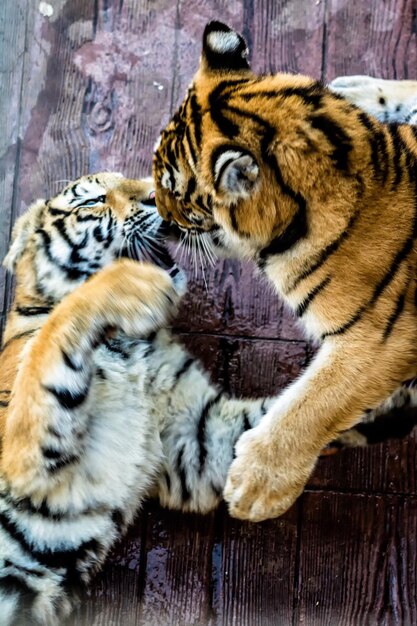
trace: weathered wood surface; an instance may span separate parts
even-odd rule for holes
[[[183,95],[199,60],[201,33],[208,19],[221,19],[242,30],[250,43],[254,68],[263,71],[283,70],[307,73],[327,80],[344,73],[364,73],[400,78],[417,78],[417,0],[202,0],[55,0],[46,3],[24,0],[3,0],[0,7],[1,124],[0,145],[0,258],[8,246],[11,223],[35,197],[53,195],[65,181],[88,171],[117,170],[133,177],[149,173],[153,142]],[[416,624],[417,443],[414,436],[402,442],[347,452],[320,461],[306,493],[283,518],[256,526],[229,520],[223,509],[206,518],[168,513],[152,505],[142,513],[126,539],[119,545],[72,622],[88,625],[219,625],[410,626]],[[227,260],[191,278],[190,291],[176,325],[186,345],[208,366],[214,378],[234,394],[275,394],[304,368],[313,354],[294,322],[263,279],[249,267]],[[0,323],[10,303],[11,282],[0,269]]]

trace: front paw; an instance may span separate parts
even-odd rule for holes
[[[97,274],[95,279],[100,290],[102,314],[106,326],[121,329],[126,335],[137,337],[145,336],[167,325],[169,321],[177,311],[180,297],[172,279],[167,272],[154,265],[124,259],[114,263],[108,268]],[[90,293],[93,298],[95,293]]]
[[[314,467],[316,458],[291,457],[290,451],[283,449],[273,441],[264,427],[256,427],[241,436],[236,446],[236,457],[230,468],[227,479],[224,494],[231,516],[241,519],[256,522],[280,516],[288,510],[301,493]]]

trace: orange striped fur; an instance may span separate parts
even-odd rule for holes
[[[181,107],[163,133],[153,159],[158,209],[163,217],[198,235],[211,236],[213,246],[225,254],[254,260],[301,321],[307,335],[322,346],[304,374],[282,394],[258,427],[241,436],[224,494],[233,516],[256,521],[283,514],[300,494],[315,465],[320,449],[341,432],[357,423],[363,411],[377,407],[405,381],[417,374],[417,128],[408,124],[384,124],[348,100],[349,84],[334,86],[343,96],[307,77],[284,74],[260,77],[250,70],[244,38],[220,22],[210,23],[205,29],[201,64]],[[416,82],[396,94],[405,110],[417,93]],[[362,97],[366,107],[366,85]]]

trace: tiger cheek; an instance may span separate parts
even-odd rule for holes
[[[167,201],[167,194],[160,189],[156,189],[155,193],[155,197],[156,205],[158,212],[163,220],[167,221],[171,220],[172,215],[169,209]]]

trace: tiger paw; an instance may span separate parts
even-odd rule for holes
[[[302,492],[305,485],[314,467],[316,458],[298,458],[293,460],[288,457],[288,451],[282,450],[275,442],[271,442],[271,438],[265,428],[256,427],[241,436],[236,446],[236,457],[230,468],[223,495],[228,505],[230,515],[239,519],[257,522],[280,516],[288,510]]]
[[[167,325],[168,321],[176,312],[180,297],[172,279],[166,271],[159,268],[154,265],[123,259],[116,262],[93,277],[89,283],[88,296],[92,301],[92,308],[97,307],[104,326],[120,329],[128,336],[145,336]],[[93,282],[96,289],[92,292]],[[97,293],[97,300],[93,299]]]

